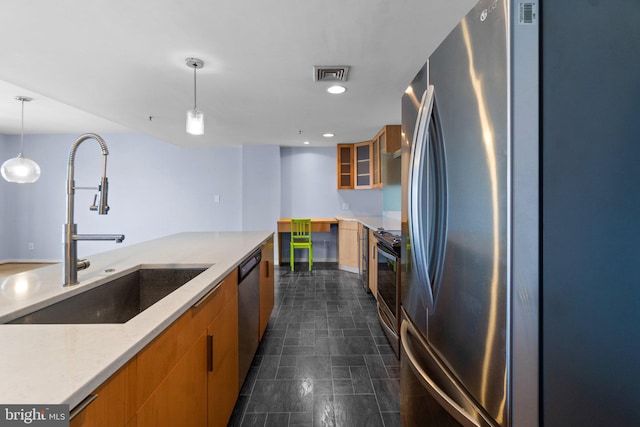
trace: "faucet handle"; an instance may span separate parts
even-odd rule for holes
[[[89,207],[90,211],[96,211],[98,210],[98,206],[96,205],[97,201],[97,199],[98,195],[96,194],[94,195],[93,204]]]
[[[90,261],[87,259],[80,259],[76,261],[77,265],[77,270],[82,270],[87,269],[90,265]]]

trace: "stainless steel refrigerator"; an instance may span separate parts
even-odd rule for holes
[[[403,163],[402,238],[401,418],[404,426],[587,426],[640,425],[640,281],[636,273],[640,260],[640,2],[629,0],[599,1],[481,0],[443,41],[409,85],[402,99]]]

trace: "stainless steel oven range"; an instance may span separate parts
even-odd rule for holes
[[[401,302],[400,269],[400,236],[384,230],[379,230],[374,233],[376,240],[377,286],[378,316],[383,329],[398,358],[399,356],[400,307]]]

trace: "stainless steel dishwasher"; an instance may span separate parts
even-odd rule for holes
[[[259,315],[260,293],[259,285],[260,275],[261,249],[259,249],[252,254],[239,266],[238,297],[238,331],[239,365],[239,385],[241,389],[258,347],[259,341]]]

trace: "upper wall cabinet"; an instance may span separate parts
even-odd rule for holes
[[[401,148],[401,136],[400,125],[387,125],[370,141],[353,144],[337,144],[337,189],[341,190],[348,189],[366,189],[379,188],[383,186],[381,170],[381,161],[382,153],[393,153]]]
[[[337,187],[339,190],[348,189],[354,189],[354,162],[353,158],[354,148],[354,144],[337,144]]]
[[[355,156],[355,178],[354,189],[367,189],[372,188],[373,182],[372,178],[373,170],[373,164],[372,159],[373,153],[371,140],[366,142],[363,142],[354,144]]]
[[[387,125],[376,135],[375,139],[378,139],[380,142],[381,149],[383,153],[393,153],[401,149],[401,125]]]

